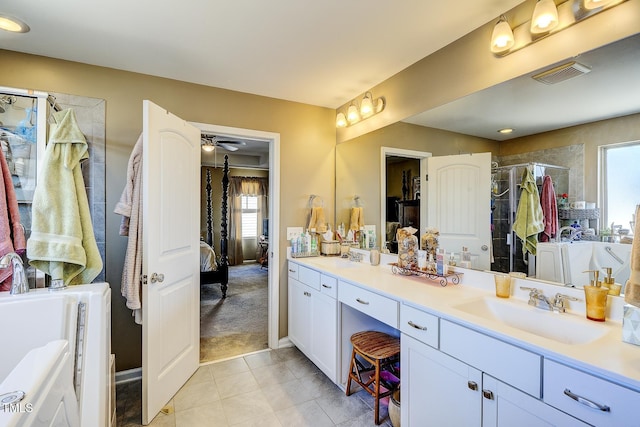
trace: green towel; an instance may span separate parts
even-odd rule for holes
[[[49,139],[42,162],[42,168],[34,194],[32,209],[32,232],[27,244],[27,255],[32,266],[48,274],[55,280],[62,279],[66,285],[74,285],[92,282],[101,271],[103,266],[101,257],[95,239],[80,161],[88,158],[88,147],[84,136],[78,126],[74,111],[67,109],[53,114],[57,126],[52,125]]]
[[[513,230],[516,234],[523,242],[523,257],[528,252],[536,256],[537,243],[538,241],[537,235],[544,230],[543,215],[537,187],[531,170],[528,166],[524,172],[522,178],[520,199],[517,209],[515,222],[513,224]]]

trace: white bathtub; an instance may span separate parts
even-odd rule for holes
[[[630,276],[630,259],[631,245],[627,244],[585,241],[575,241],[577,242],[547,243],[538,243],[536,259],[536,277],[543,280],[555,281],[573,286],[583,286],[589,283],[589,273],[583,273],[587,270],[599,270],[601,279],[605,277],[604,267],[612,267],[612,275],[617,283],[624,285]]]
[[[74,287],[53,293],[43,289],[15,296],[0,292],[0,324],[4,325],[0,338],[0,395],[10,394],[16,391],[25,392],[24,398],[18,402],[0,407],[0,426],[108,426],[109,400],[110,306],[110,290],[108,284],[102,283]]]

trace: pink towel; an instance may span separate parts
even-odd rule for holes
[[[16,196],[10,171],[2,150],[0,150],[0,167],[1,171],[0,184],[0,258],[6,254],[14,251],[23,256],[26,249],[26,241],[23,228],[20,222],[20,215]],[[0,270],[0,291],[7,291],[10,289],[12,272],[10,268]]]
[[[540,201],[543,214],[543,219],[544,229],[540,236],[540,242],[547,242],[552,238],[556,237],[558,230],[558,217],[556,196],[551,177],[546,174],[543,179],[543,183]]]

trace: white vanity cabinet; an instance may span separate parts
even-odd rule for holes
[[[288,266],[288,274],[289,338],[296,346],[301,351],[333,381],[337,382],[337,304],[336,296],[337,280],[333,277],[289,261]]]

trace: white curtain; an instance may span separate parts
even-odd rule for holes
[[[242,200],[241,196],[258,196],[257,211],[257,222],[259,231],[263,218],[268,218],[268,178],[248,177],[230,177],[229,191],[230,207],[229,234],[229,248],[228,253],[230,265],[238,265],[244,262],[242,246]]]

